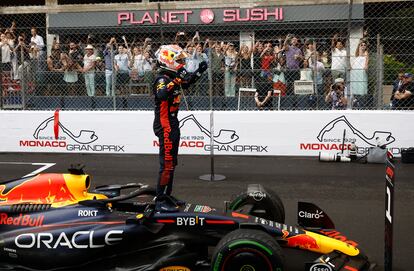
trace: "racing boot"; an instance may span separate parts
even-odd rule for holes
[[[185,201],[178,199],[172,196],[168,196],[171,201],[176,205],[180,207],[185,205],[186,203]]]
[[[179,205],[178,205],[167,195],[160,195],[155,198],[155,212],[165,213],[172,212],[178,212],[179,210]]]

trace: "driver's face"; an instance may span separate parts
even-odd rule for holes
[[[180,64],[185,64],[185,58],[179,58],[181,59],[177,59],[176,62]]]

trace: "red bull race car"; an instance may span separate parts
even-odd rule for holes
[[[159,213],[154,211],[154,189],[144,184],[108,185],[90,189],[91,179],[81,168],[71,168],[67,174],[45,173],[0,183],[0,270],[168,270],[261,271],[304,270],[306,265],[322,265],[326,270],[345,271],[372,270],[374,266],[361,251],[356,242],[348,240],[336,231],[332,222],[323,210],[311,203],[298,203],[298,226],[284,224],[285,214],[284,205],[276,193],[259,185],[249,185],[248,189],[226,205],[223,211],[209,206],[178,201],[174,197],[169,198],[177,208],[177,212]]]

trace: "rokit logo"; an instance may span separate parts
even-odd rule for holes
[[[48,118],[41,122],[35,130],[33,134],[33,139],[27,140],[19,140],[19,146],[26,148],[53,148],[58,150],[61,149],[72,152],[80,151],[95,152],[113,152],[117,153],[121,152],[125,152],[123,145],[108,145],[98,144],[94,143],[99,139],[94,130],[84,130],[76,131],[70,129],[60,121],[59,116],[60,116],[59,111],[56,111],[54,116]]]
[[[43,215],[38,216],[26,215],[21,214],[16,217],[12,217],[10,216],[6,213],[1,213],[0,216],[0,225],[8,225],[19,226],[34,227],[38,227],[43,225],[44,217]]]
[[[204,222],[205,218],[203,217],[195,216],[197,217],[178,217],[176,218],[176,222],[177,226],[204,226]]]
[[[393,137],[391,132],[385,131],[375,131],[371,134],[365,134],[359,130],[343,115],[334,119],[325,125],[319,132],[316,138],[318,142],[306,143],[300,143],[299,148],[306,151],[325,151],[334,150],[336,151],[349,150],[353,144],[357,145],[357,150],[358,154],[366,154],[370,148],[378,145],[387,146],[395,141],[395,138]],[[367,145],[370,147],[358,147],[359,143],[361,145]],[[334,134],[330,136],[329,134]]]
[[[200,134],[194,135],[182,135],[179,148],[195,148],[202,149],[207,152],[210,152],[211,148],[210,141],[212,138],[214,143],[213,150],[218,152],[257,153],[268,152],[268,146],[256,145],[249,145],[235,144],[235,142],[239,140],[239,136],[235,130],[227,129],[220,129],[215,135],[211,135],[210,131],[198,121],[194,115],[190,114],[180,120],[180,129],[187,125],[187,127],[190,123],[196,125],[200,132]],[[153,140],[153,147],[159,147],[158,140]]]
[[[78,231],[69,236],[64,232],[60,233],[58,236],[48,232],[34,233],[26,233],[18,235],[15,239],[15,245],[19,248],[25,249],[36,248],[45,248],[50,249],[63,248],[76,249],[101,248],[107,246],[111,246],[120,243],[123,239],[123,230],[111,230],[104,235],[97,237],[94,231]]]
[[[81,217],[96,217],[98,213],[98,211],[96,210],[78,210],[78,216]]]

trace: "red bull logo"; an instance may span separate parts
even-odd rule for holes
[[[76,200],[69,189],[62,174],[42,174],[34,177],[34,178],[26,180],[14,186],[13,183],[4,185],[0,185],[0,205],[20,203],[28,202],[40,204],[51,204],[55,202],[75,201]]]
[[[34,227],[38,227],[43,225],[44,216],[42,215],[35,217],[36,216],[26,215],[20,214],[19,216],[15,217],[8,216],[8,214],[6,213],[1,213],[0,216],[0,225],[8,225],[21,226]]]
[[[335,230],[320,230],[320,233],[324,234],[324,235],[329,237],[332,238],[336,239],[356,247],[358,246],[358,243],[354,241],[350,240],[348,240],[348,238],[341,233]]]
[[[304,249],[310,250],[314,250],[319,249],[319,245],[318,245],[316,240],[312,237],[308,235],[304,234],[300,234],[298,235],[297,235],[287,238],[288,243],[286,244],[290,247],[298,247]]]

